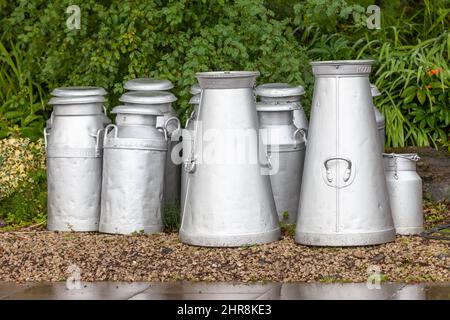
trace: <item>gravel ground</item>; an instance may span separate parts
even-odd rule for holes
[[[0,281],[24,282],[29,281],[59,281],[67,279],[69,266],[75,264],[81,269],[81,277],[83,281],[164,281],[179,280],[202,281],[243,281],[310,282],[314,281],[331,282],[365,282],[369,274],[368,268],[375,265],[381,267],[382,279],[386,281],[418,282],[423,281],[450,281],[450,247],[449,242],[430,240],[415,236],[399,236],[394,243],[376,246],[352,248],[322,248],[308,247],[295,244],[292,237],[286,236],[280,241],[265,245],[235,248],[202,248],[180,244],[177,233],[165,233],[153,235],[117,236],[92,233],[64,233],[41,231],[30,232],[8,232],[0,233]]]

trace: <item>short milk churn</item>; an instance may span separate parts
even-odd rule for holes
[[[162,117],[163,113],[157,109],[146,106],[136,105],[116,106],[112,111],[116,115],[116,125],[110,125],[106,127],[104,140],[102,197],[101,204],[100,232],[121,234],[130,234],[134,232],[155,233],[163,230],[162,209],[164,173],[167,148],[167,136],[157,128],[157,117]]]
[[[192,105],[192,110],[186,122],[185,127],[182,131],[182,156],[183,163],[187,161],[190,154],[193,143],[194,133],[194,123],[196,119],[198,112],[198,108],[200,101],[200,97],[201,90],[200,86],[197,84],[192,86],[190,91],[193,95],[190,100],[188,104]],[[188,176],[186,170],[181,170],[181,192],[180,211],[182,214],[183,210],[185,201]]]
[[[295,109],[293,113],[294,119],[294,124],[297,128],[302,129],[307,131],[308,127],[308,120],[305,113],[300,101],[300,96],[305,94],[305,89],[301,86],[292,86],[286,83],[266,83],[268,84],[263,84],[256,87],[255,92],[259,98],[261,102],[274,104],[293,103],[298,103],[299,108]]]
[[[280,239],[280,230],[271,188],[269,176],[263,174],[265,167],[271,167],[267,153],[260,162],[259,152],[258,123],[253,88],[258,72],[242,71],[226,71],[224,72],[201,72],[196,75],[202,90],[194,132],[194,144],[184,168],[189,174],[185,203],[180,231],[180,240],[185,243],[194,245],[222,247],[267,243]]]
[[[180,182],[181,169],[180,165],[181,159],[179,159],[178,149],[176,147],[179,142],[180,132],[180,127],[177,114],[169,103],[169,110],[165,113],[163,118],[158,118],[158,127],[162,127],[167,120],[171,119],[167,124],[167,133],[169,138],[168,143],[168,151],[166,159],[165,179],[164,198],[164,203],[172,205],[178,202],[180,198]],[[138,78],[127,81],[124,85],[124,88],[129,91],[142,91],[146,92],[155,91],[167,91],[173,88],[173,85],[171,81],[163,79],[143,78]]]
[[[395,234],[383,166],[383,161],[378,148],[372,147],[378,144],[378,134],[373,110],[369,79],[368,78],[373,61],[368,60],[328,61],[311,63],[316,80],[315,84],[301,192],[295,240],[300,244],[326,246],[349,246],[379,244],[395,240]]]
[[[53,106],[50,128],[45,128],[44,135],[46,147],[48,192],[48,216],[47,229],[55,231],[97,231],[100,212],[100,201],[102,169],[101,146],[105,120],[103,110],[104,96],[106,92],[103,88],[85,87],[69,87],[55,89],[52,93],[53,97],[48,103]]]
[[[397,233],[405,235],[410,234],[420,234],[423,230],[422,186],[422,181],[416,170],[416,163],[420,159],[417,154],[397,154],[391,153],[389,154],[383,154],[386,178],[391,207],[394,224]]]
[[[384,152],[385,140],[385,118],[383,114],[376,107],[374,101],[373,103],[373,107],[375,115],[376,123],[379,136],[379,140],[381,145],[381,152]],[[381,95],[381,94],[377,87],[373,84],[371,84],[371,93],[373,101],[378,97]]]
[[[293,224],[296,222],[299,200],[305,152],[306,134],[306,129],[298,129],[293,122],[293,111],[300,109],[299,105],[295,103],[271,104],[260,102],[257,106],[262,141],[267,147],[270,157],[273,171],[270,176],[271,184],[279,221],[284,223]]]

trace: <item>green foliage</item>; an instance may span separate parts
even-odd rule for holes
[[[164,211],[164,216],[163,218],[166,232],[177,232],[180,226],[181,222],[180,210],[180,206],[177,202],[176,204],[170,204],[165,206]]]
[[[189,87],[196,81],[194,76],[196,72],[210,70],[257,70],[261,72],[260,81],[282,81],[311,86],[313,82],[304,48],[296,43],[289,26],[289,20],[275,20],[272,12],[266,9],[262,0],[216,1],[212,2],[179,0],[160,1],[154,0],[120,1],[80,1],[66,0],[50,3],[43,0],[36,0],[31,3],[27,1],[19,1],[9,14],[1,20],[0,25],[10,32],[4,37],[9,41],[14,41],[20,49],[34,58],[33,72],[38,82],[48,91],[58,86],[71,85],[94,85],[106,87],[111,94],[109,101],[111,105],[117,104],[117,98],[122,92],[122,85],[125,80],[137,77],[147,77],[166,78],[175,83],[175,93],[180,99],[175,107],[183,117],[188,107]],[[81,9],[81,30],[67,30],[65,8],[76,3]]]
[[[30,225],[44,223],[47,217],[46,211],[47,197],[46,172],[44,169],[37,169],[29,173],[29,179],[20,184],[19,188],[7,198],[0,201],[0,218],[6,226],[2,229],[6,230],[29,226]]]

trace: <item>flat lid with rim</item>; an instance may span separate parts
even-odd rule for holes
[[[130,91],[123,94],[119,99],[120,102],[130,103],[137,104],[145,104],[149,105],[154,104],[163,104],[172,103],[178,99],[171,93],[166,91]]]
[[[106,101],[104,97],[102,96],[75,96],[73,97],[52,97],[49,102],[50,105],[66,105],[83,104],[98,103],[102,103]]]
[[[200,96],[199,94],[197,95],[192,96],[190,100],[189,99],[189,104],[194,104],[192,105],[199,104],[200,104]]]
[[[201,88],[199,84],[193,84],[195,85],[191,86],[190,90],[190,94],[195,95],[200,94],[201,92]]]
[[[376,97],[381,95],[380,91],[378,89],[374,84],[370,84],[371,92],[372,97]]]
[[[160,109],[145,106],[133,105],[121,105],[114,107],[111,112],[111,113],[116,114],[131,114],[150,115],[163,115],[163,113]]]
[[[305,91],[303,86],[292,86],[287,83],[266,83],[268,84],[263,84],[256,87],[255,92],[257,96],[268,97],[286,97],[297,96],[304,95]]]
[[[357,76],[368,76],[371,71],[371,67],[375,60],[333,60],[331,61],[319,61],[309,62],[313,70],[313,74],[316,76],[334,76],[338,75]]]
[[[288,111],[299,110],[300,108],[299,104],[295,103],[271,104],[273,103],[257,103],[256,106],[256,110],[259,112],[273,112]]]
[[[253,88],[256,82],[256,78],[260,73],[257,71],[215,71],[211,72],[200,72],[196,73],[196,76],[202,89],[228,89],[249,88]]]
[[[135,91],[164,91],[172,89],[173,85],[171,81],[163,79],[143,78],[135,78],[137,79],[132,79],[125,82],[124,87],[126,90]]]
[[[103,96],[107,94],[106,90],[105,89],[100,87],[80,86],[76,86],[72,87],[65,87],[55,88],[51,93],[52,96],[59,97],[74,97],[95,96]]]

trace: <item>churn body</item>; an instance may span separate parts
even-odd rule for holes
[[[114,108],[112,112],[117,114],[116,125],[107,126],[104,139],[103,172],[100,230],[101,232],[122,234],[130,234],[134,232],[155,233],[163,230],[163,214],[162,210],[164,173],[167,148],[167,142],[163,133],[156,128],[157,116],[163,117],[163,113],[150,107],[134,106],[119,106]]]
[[[373,145],[378,145],[378,133],[374,117],[368,76],[371,70],[372,61],[362,60],[360,61],[338,61],[312,62],[313,72],[316,78],[306,153],[295,241],[301,244],[331,246],[348,246],[377,244],[394,240],[395,236],[381,154]]]
[[[202,90],[198,116],[195,123],[194,144],[185,168],[189,174],[186,199],[180,231],[180,241],[193,245],[225,247],[265,243],[277,240],[280,234],[274,201],[272,195],[269,176],[261,174],[262,166],[258,160],[258,122],[255,105],[255,100],[252,89],[258,72],[230,71],[232,72],[210,72],[198,73],[197,77]]]
[[[105,120],[103,110],[104,95],[106,93],[103,88],[78,87],[57,88],[52,94],[56,96],[50,100],[49,104],[53,105],[51,128],[46,128],[44,133],[46,144],[48,196],[48,216],[47,229],[55,231],[97,231],[100,211],[100,201],[102,166],[101,149],[101,141]]]
[[[420,176],[416,173],[416,163],[420,158],[415,154],[395,154],[383,154],[386,178],[392,213],[395,228],[397,233],[405,235],[412,234],[418,234],[423,231],[422,183]]]

